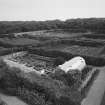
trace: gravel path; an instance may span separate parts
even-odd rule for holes
[[[27,105],[27,104],[17,98],[18,97],[12,96],[8,96],[1,93],[0,94],[0,98],[9,105]]]
[[[82,101],[81,105],[100,105],[103,98],[103,97],[105,90],[105,67],[101,68],[100,67],[100,72],[97,78],[94,82],[91,88],[90,89],[90,90],[86,98]]]

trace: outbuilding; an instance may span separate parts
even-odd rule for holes
[[[68,71],[75,70],[79,70],[81,72],[86,66],[86,64],[85,59],[79,56],[72,58],[71,60],[67,61],[63,64],[58,66],[61,70],[65,71],[66,74]]]

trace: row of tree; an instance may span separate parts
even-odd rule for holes
[[[1,34],[5,33],[3,34],[10,33],[25,32],[29,31],[44,30],[59,29],[66,29],[72,31],[78,32],[89,31],[89,32],[92,31],[101,33],[105,33],[105,19],[103,18],[89,18],[81,19],[77,18],[79,19],[69,19],[65,21],[58,20],[46,21],[1,21],[0,24],[0,32]]]

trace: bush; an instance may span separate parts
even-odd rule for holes
[[[29,91],[28,89],[24,88],[18,88],[17,91],[16,95],[21,99],[27,103],[29,104],[27,105],[46,105],[46,103],[43,97],[42,96],[38,96],[40,95],[36,92],[34,91]]]
[[[92,67],[90,66],[86,66],[82,71],[81,79],[84,80],[87,76],[90,71],[92,71]]]

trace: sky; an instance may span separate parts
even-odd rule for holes
[[[32,20],[39,21],[52,20],[57,19],[64,20],[72,18],[81,18],[100,17],[104,18],[105,16],[105,0],[0,0],[0,21],[34,21]]]

